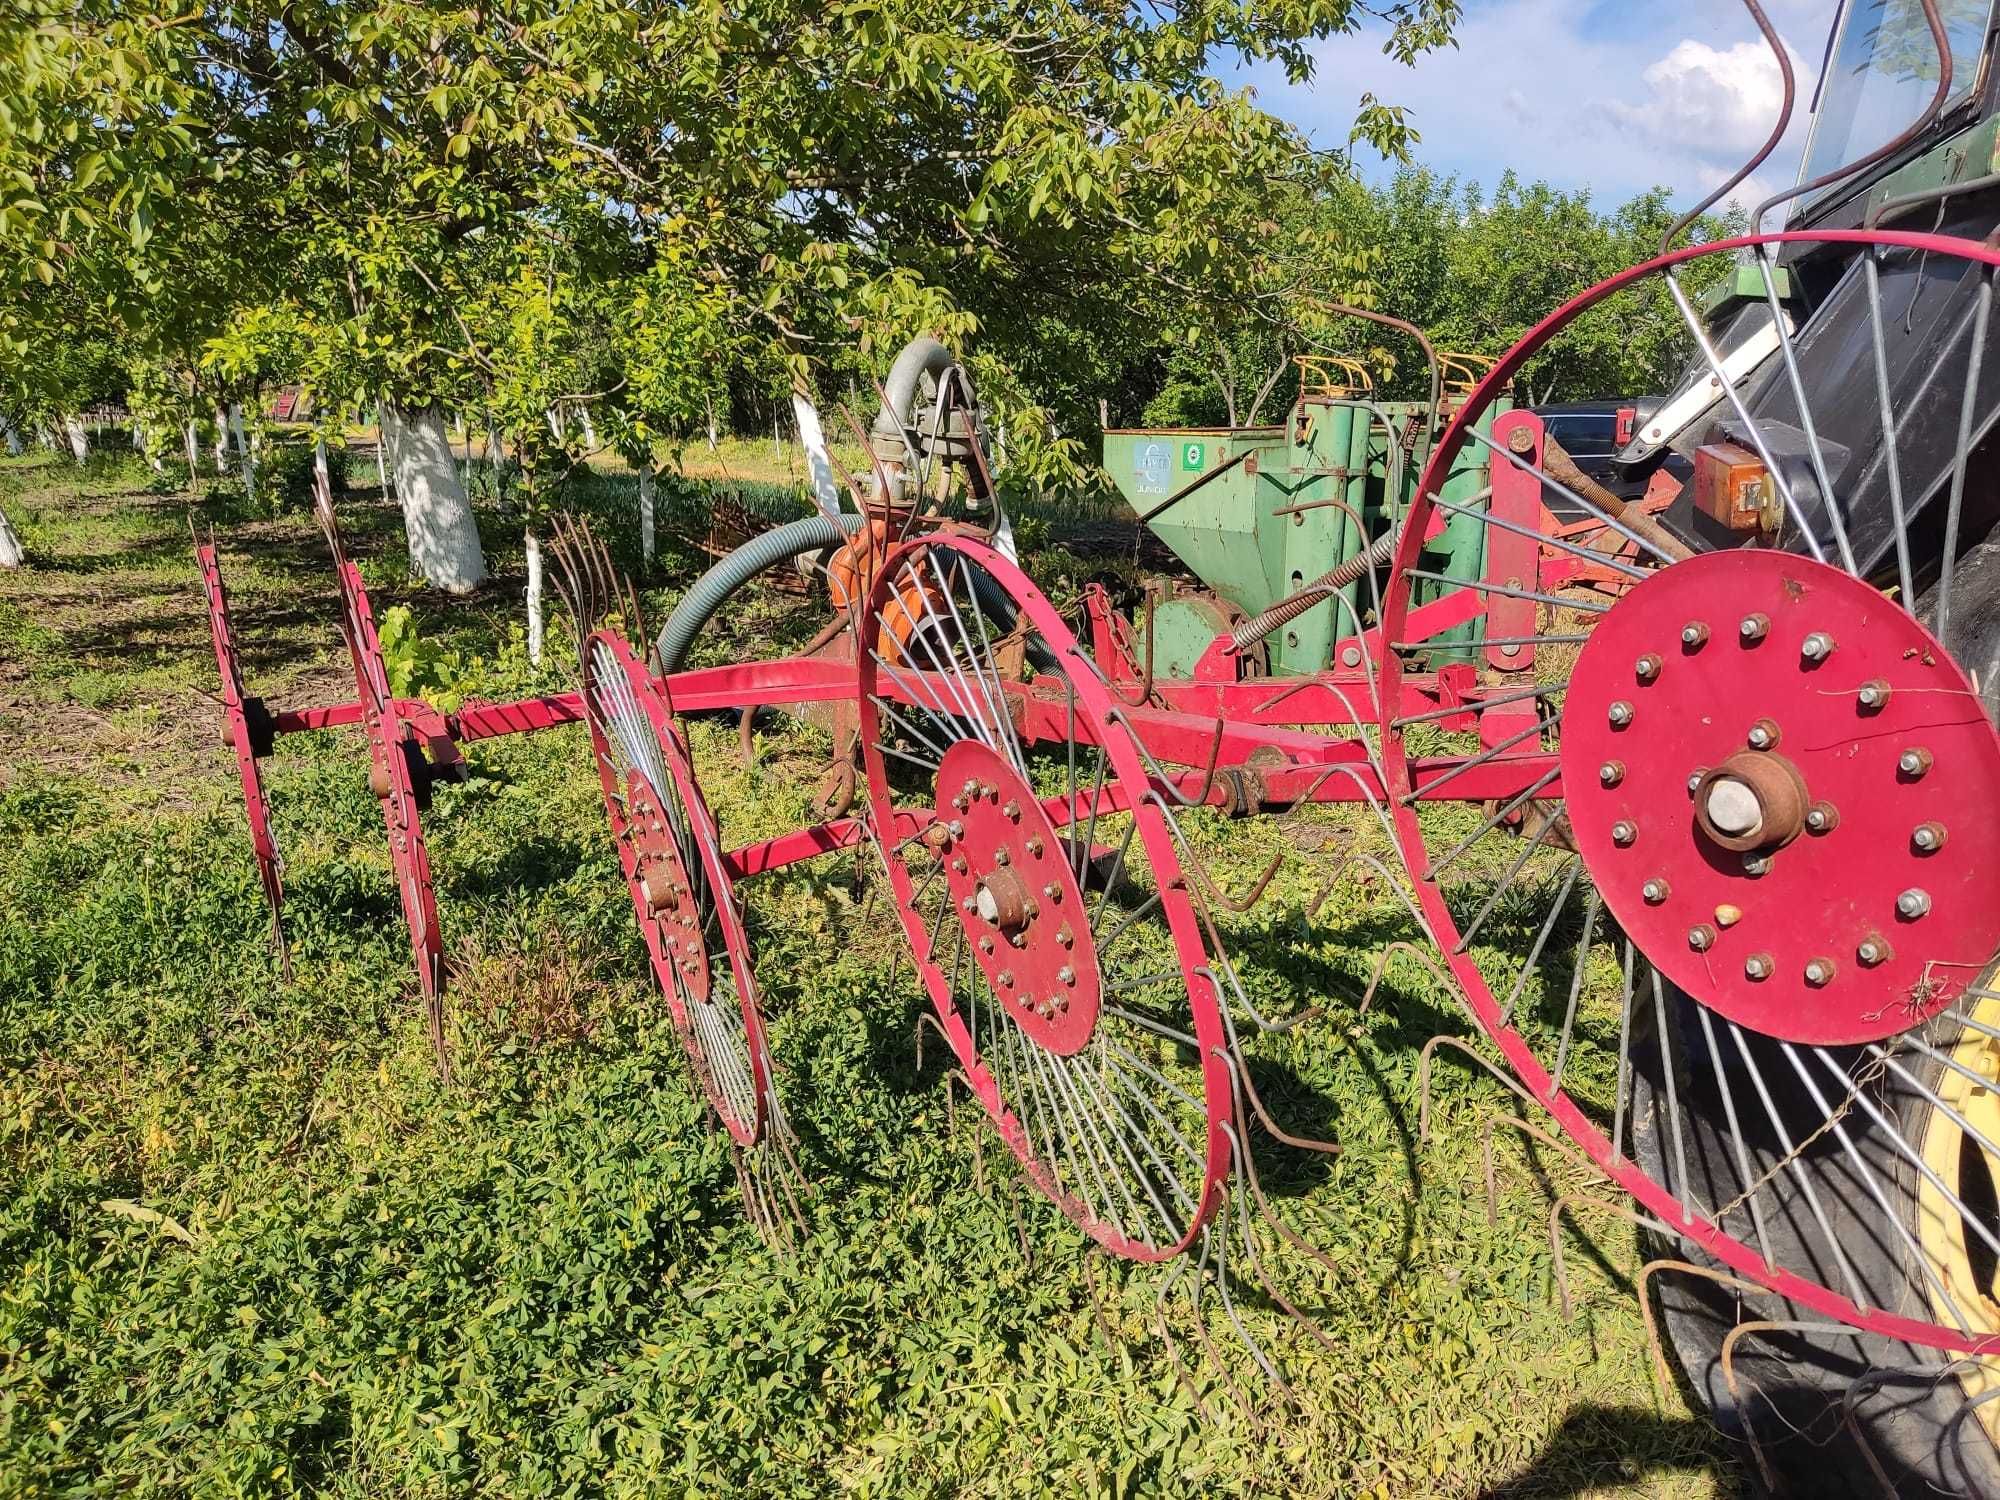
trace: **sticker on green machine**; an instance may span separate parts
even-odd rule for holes
[[[1180,466],[1183,470],[1198,471],[1205,467],[1206,454],[1204,442],[1182,442],[1180,449]]]

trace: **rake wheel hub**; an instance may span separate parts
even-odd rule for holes
[[[1604,616],[1577,659],[1564,714],[1563,783],[1575,843],[1612,914],[1659,971],[1723,1017],[1796,1044],[1847,1045],[1895,1036],[1954,1001],[2000,948],[2000,905],[1978,867],[2000,840],[2000,742],[1962,670],[1928,632],[1891,599],[1837,569],[1788,554],[1744,549],[1677,562],[1640,583]]]
[[[981,742],[965,740],[950,747],[939,766],[936,804],[937,826],[947,833],[937,844],[953,906],[989,988],[1030,1040],[1052,1053],[1067,1056],[1080,1051],[1092,1035],[1102,1000],[1098,966],[1082,891],[1068,857],[1069,848],[1041,808],[1037,795],[1005,758]]]
[[[710,1000],[710,966],[704,943],[703,922],[696,891],[673,833],[673,824],[660,796],[642,774],[635,770],[629,773],[626,828],[635,858],[634,877],[659,935],[662,951],[677,972],[687,995],[701,1003]]]

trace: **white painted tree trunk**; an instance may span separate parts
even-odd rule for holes
[[[24,552],[17,536],[4,513],[0,511],[0,568],[11,570],[20,568],[24,563]]]
[[[548,423],[555,441],[560,445],[564,439],[563,427],[558,409],[550,408],[547,412]]]
[[[215,430],[214,454],[218,476],[229,471],[229,423],[228,414],[224,407],[218,405],[214,410]]]
[[[184,427],[184,443],[189,471],[188,483],[191,493],[198,479],[198,463],[199,447],[196,426],[193,420],[189,418]]]
[[[717,424],[712,396],[706,400],[706,418],[707,442],[712,451],[716,451],[718,444]]]
[[[331,487],[326,445],[323,439],[316,439],[314,447],[314,465],[316,485],[320,493],[331,495]]]
[[[147,445],[144,439],[141,425],[136,419],[131,426],[131,445],[134,450],[143,453],[147,451]]]
[[[256,497],[255,485],[256,477],[256,456],[246,437],[240,403],[231,402],[228,414],[237,456],[243,475],[246,498],[254,504]]]
[[[63,429],[72,455],[78,463],[84,462],[88,455],[88,434],[80,416],[65,416],[62,420]]]
[[[591,452],[595,452],[598,446],[589,407],[585,405],[578,408],[584,434],[586,449]]]
[[[541,663],[544,641],[543,584],[541,546],[533,526],[529,525],[524,530],[527,579],[525,592],[527,616],[527,649],[530,664],[538,667]]]
[[[467,593],[487,578],[476,521],[456,468],[441,412],[435,407],[397,410],[392,421],[396,437],[391,454],[413,565],[429,583],[452,593]]]
[[[649,457],[641,462],[638,490],[642,558],[645,568],[650,569],[654,561],[656,542],[655,478]]]
[[[377,451],[378,483],[384,497],[388,496],[390,492],[387,462],[387,456],[390,446],[390,413],[386,404],[378,404],[376,415],[377,419],[378,439]]]

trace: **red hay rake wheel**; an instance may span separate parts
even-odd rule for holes
[[[583,703],[608,821],[653,973],[702,1094],[729,1136],[748,1218],[767,1239],[789,1245],[801,1220],[798,1199],[803,1180],[775,1088],[760,993],[734,879],[722,851],[717,826],[699,786],[686,739],[658,682],[621,632],[600,627],[579,639]],[[609,564],[585,526],[559,532],[556,551],[563,595],[576,622],[599,618],[609,601],[628,600],[611,582]]]
[[[1402,662],[1384,664],[1384,761],[1400,845],[1424,912],[1481,1027],[1566,1134],[1680,1244],[1810,1313],[1880,1336],[1869,1359],[1903,1346],[2000,1355],[1999,1132],[1991,1088],[2000,1071],[2000,899],[1991,861],[2000,833],[2000,742],[1975,684],[1951,655],[1954,556],[1991,521],[1992,280],[2000,250],[1932,235],[1830,232],[1765,236],[1678,252],[1621,274],[1569,303],[1521,341],[1472,395],[1432,460],[1442,474],[1491,402],[1527,362],[1626,292],[1712,254],[1787,263],[1794,287],[1810,287],[1812,320],[1797,338],[1781,322],[1773,355],[1751,374],[1702,345],[1718,398],[1707,431],[1756,456],[1769,511],[1750,547],[1682,515],[1667,548],[1558,486],[1543,465],[1540,423],[1523,413],[1495,424],[1496,451],[1547,495],[1563,494],[1621,533],[1622,592],[1611,599],[1573,587],[1588,548],[1545,542],[1542,578],[1533,589],[1489,592],[1488,632],[1531,637],[1538,693],[1477,712],[1478,749],[1394,708]],[[1426,475],[1385,601],[1385,636],[1400,639],[1427,530],[1440,516]],[[1998,1365],[1973,1359],[1943,1369],[1988,1413]]]
[[[207,543],[197,545],[197,559],[203,581],[212,640],[223,696],[224,719],[223,740],[235,755],[255,859],[271,916],[271,944],[286,982],[292,979],[291,961],[282,928],[282,860],[271,831],[268,804],[257,759],[270,753],[274,736],[270,716],[262,700],[246,694],[213,534]]]
[[[391,694],[379,638],[359,568],[348,559],[328,495],[322,491],[317,510],[334,559],[343,609],[341,628],[354,670],[362,723],[370,751],[369,787],[380,803],[401,905],[440,1075],[449,1080],[450,1063],[444,1011],[445,978],[441,932],[421,815],[429,804],[433,769],[399,701]],[[443,764],[457,763],[448,738],[440,734],[430,739]]]
[[[1231,1042],[1218,1001],[1215,962],[1205,946],[1162,800],[1110,694],[1046,599],[1012,564],[979,541],[941,537],[908,543],[890,556],[875,584],[858,640],[861,739],[873,827],[886,831],[915,811],[929,831],[882,850],[893,900],[925,987],[971,1088],[1036,1187],[1109,1251],[1138,1261],[1161,1261],[1190,1248],[1222,1200],[1232,1158]],[[1025,665],[1037,674],[1030,696],[1008,691]]]

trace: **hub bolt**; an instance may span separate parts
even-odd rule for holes
[[[1003,987],[1012,988],[1015,982],[1015,978],[1011,970],[1001,970],[997,976],[997,982]]]
[[[965,826],[961,820],[952,820],[948,825],[948,831],[953,839],[962,838],[965,833]]]
[[[1942,848],[1946,842],[1947,832],[1942,824],[1933,821],[1921,824],[1912,832],[1912,843],[1916,850],[1923,853],[1933,853]]]
[[[1837,811],[1830,803],[1821,802],[1811,805],[1805,816],[1805,827],[1814,834],[1822,834],[1830,831],[1837,826],[1839,820]]]
[[[1775,972],[1775,965],[1770,955],[1762,953],[1750,955],[1745,961],[1744,970],[1746,977],[1753,981],[1762,981],[1768,979]]]
[[[1057,931],[1056,938],[1058,944],[1066,948],[1071,946],[1074,941],[1074,935],[1069,925],[1065,924]]]
[[[1641,682],[1651,682],[1657,678],[1662,668],[1662,660],[1657,654],[1650,653],[1640,656],[1635,664],[1635,674]]]
[[[996,864],[1003,867],[1010,864],[1011,858],[1009,850],[1003,846],[995,851],[994,859]]]
[[[1919,888],[1910,888],[1901,893],[1897,899],[1897,909],[1900,915],[1906,919],[1913,920],[1918,919],[1928,914],[1932,905],[1931,899],[1927,892]]]
[[[1770,750],[1776,746],[1780,737],[1780,730],[1774,721],[1767,717],[1758,719],[1751,727],[1746,737],[1747,742],[1751,748],[1758,750]]]
[[[1633,720],[1633,709],[1630,703],[1621,700],[1611,703],[1608,713],[1609,722],[1615,727],[1625,727]]]
[[[981,795],[982,789],[979,783],[973,779],[969,779],[963,783],[960,795],[968,801],[976,798]]]
[[[1742,862],[1742,868],[1745,874],[1752,876],[1761,876],[1768,873],[1772,865],[1770,855],[1759,852],[1751,852],[1744,855]]]
[[[1044,885],[1044,895],[1052,902],[1060,902],[1062,891],[1060,884],[1056,882],[1050,882]]]
[[[1893,956],[1893,951],[1888,943],[1877,934],[1871,933],[1858,945],[1857,956],[1861,964],[1866,967],[1878,966]]]
[[[1806,661],[1816,663],[1823,661],[1832,654],[1836,644],[1833,639],[1827,632],[1817,631],[1808,635],[1802,645],[1801,652]]]
[[[1768,616],[1761,613],[1754,613],[1743,618],[1739,626],[1739,634],[1742,641],[1747,644],[1762,640],[1768,634],[1770,622]]]
[[[1715,928],[1706,924],[1699,924],[1689,930],[1688,941],[1690,948],[1698,952],[1705,952],[1713,946],[1717,936]]]
[[[1607,787],[1617,786],[1624,778],[1625,768],[1621,761],[1607,761],[1599,768],[1600,783]]]
[[[1010,799],[1004,806],[1002,810],[1004,815],[1010,820],[1018,820],[1020,816],[1020,807],[1018,801]]]
[[[1039,858],[1042,854],[1045,846],[1043,840],[1038,836],[1031,836],[1025,843],[1026,852],[1031,856]]]
[[[1636,826],[1629,821],[1621,821],[1614,824],[1611,830],[1612,842],[1621,847],[1628,847],[1635,842],[1637,834]]]
[[[1877,711],[1886,706],[1890,699],[1892,691],[1891,686],[1885,679],[1877,678],[1863,684],[1858,692],[1858,702],[1864,710]]]
[[[952,868],[955,873],[962,874],[967,873],[969,867],[965,858],[961,856],[953,859]]]
[[[1076,981],[1076,975],[1074,969],[1067,964],[1058,969],[1057,979],[1064,985],[1073,985]]]
[[[979,947],[982,953],[990,955],[995,949],[994,939],[988,934],[979,938]]]
[[[1688,792],[1691,796],[1696,792],[1707,773],[1705,768],[1698,768],[1687,777],[1686,786]]]
[[[1901,774],[1917,780],[1926,774],[1933,764],[1933,755],[1929,749],[1922,747],[1913,747],[1903,751],[1898,760],[1898,769]]]
[[[1662,878],[1656,877],[1646,881],[1642,887],[1642,895],[1645,901],[1654,905],[1662,904],[1668,899],[1670,892],[1669,882]]]
[[[952,799],[951,805],[956,811],[963,813],[969,809],[971,799],[962,794]]]
[[[1695,621],[1683,626],[1680,636],[1683,645],[1690,648],[1698,648],[1706,644],[1709,638],[1709,627],[1703,622]]]
[[[1837,972],[1837,966],[1832,958],[1816,957],[1807,962],[1804,971],[1804,977],[1807,984],[1813,987],[1823,987],[1832,981]]]
[[[961,909],[968,912],[974,912],[977,908],[977,900],[972,896],[969,895],[961,899]]]

